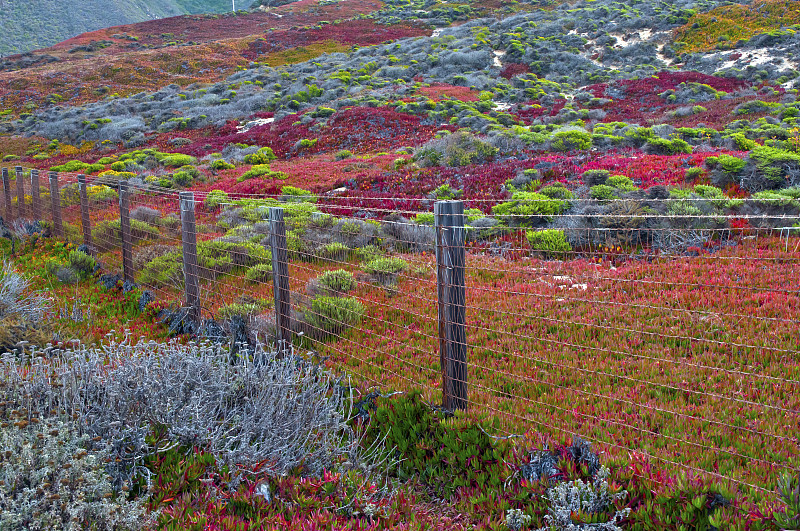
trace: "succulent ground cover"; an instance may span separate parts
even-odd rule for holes
[[[0,73],[0,156],[4,167],[23,166],[25,206],[32,206],[29,169],[60,172],[60,201],[67,243],[54,238],[49,209],[39,223],[7,219],[0,223],[0,249],[7,260],[0,283],[1,384],[10,390],[0,409],[6,446],[50,448],[47,427],[72,452],[53,459],[92,474],[107,491],[89,492],[54,468],[38,472],[15,460],[0,485],[0,509],[10,525],[25,526],[34,512],[85,526],[115,526],[112,511],[146,511],[162,529],[794,529],[798,525],[797,428],[798,227],[800,223],[800,134],[793,4],[784,2],[722,5],[718,2],[490,2],[481,4],[304,0],[235,15],[182,17],[91,32],[25,57],[6,58]],[[470,408],[455,415],[434,405],[442,402],[433,217],[435,201],[461,199],[466,209],[466,314]],[[295,410],[304,422],[266,439],[303,437],[309,444],[267,449],[251,405],[275,392],[268,384],[284,378],[306,398],[333,404],[323,420]],[[275,333],[268,207],[285,209],[294,343],[290,360],[264,346]],[[202,323],[189,321],[183,300],[179,191],[195,192]],[[148,372],[138,393],[156,393],[169,413],[95,406],[75,389],[97,389],[96,404],[134,404],[120,379],[162,359],[171,370]],[[123,281],[118,187],[130,183],[135,283]],[[79,173],[87,175],[93,246],[82,247]],[[231,379],[202,387],[211,365]],[[52,388],[51,374],[90,384]],[[196,429],[212,417],[226,425],[210,435]],[[183,370],[181,401],[166,395]],[[16,218],[16,177],[11,170],[12,218]],[[25,489],[46,475],[48,487]],[[41,306],[34,317],[25,300]],[[109,411],[130,411],[118,420]]]

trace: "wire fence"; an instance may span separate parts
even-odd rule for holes
[[[219,329],[241,340],[276,340],[281,318],[293,343],[312,349],[327,365],[384,388],[419,389],[430,403],[448,403],[474,417],[500,419],[500,433],[524,433],[533,445],[578,435],[613,455],[650,461],[656,466],[727,484],[731,489],[770,498],[780,475],[796,469],[800,419],[800,333],[800,243],[796,200],[775,200],[761,209],[742,207],[732,215],[719,198],[647,198],[600,202],[604,209],[587,208],[583,200],[571,201],[562,213],[523,208],[503,215],[466,214],[438,206],[433,218],[419,215],[429,203],[420,201],[410,209],[393,211],[387,198],[358,198],[358,209],[333,196],[229,196],[225,202],[206,207],[206,194],[195,194],[191,208],[195,222],[189,227],[177,191],[144,184],[129,186],[131,278],[176,309],[187,306],[185,262],[196,262],[199,286],[195,332],[208,335]],[[4,179],[0,214],[18,225],[38,213],[52,231],[59,206],[64,239],[88,245],[110,269],[123,269],[123,230],[120,221],[119,182],[59,173],[57,201],[53,202],[46,178],[35,195],[31,171],[21,168]],[[275,272],[286,254],[286,287],[276,289]],[[287,292],[289,310],[282,309],[278,290]],[[270,218],[270,208],[281,208],[283,222]],[[693,209],[667,207],[680,201],[692,204]],[[285,237],[285,246],[275,247],[279,229]],[[186,247],[189,235],[197,245]]]

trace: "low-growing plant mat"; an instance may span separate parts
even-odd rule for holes
[[[785,241],[761,236],[709,255],[609,263],[524,260],[516,263],[470,255],[467,260],[467,346],[470,417],[500,417],[503,431],[541,433],[559,437],[574,433],[596,442],[611,455],[635,455],[673,473],[685,472],[721,482],[758,496],[774,489],[778,477],[795,465],[796,440],[793,435],[799,416],[796,388],[800,383],[800,367],[797,356],[797,322],[800,305],[795,280],[798,270],[798,250],[784,251]],[[433,404],[441,401],[435,277],[431,274],[414,277],[401,276],[396,289],[360,286],[354,293],[368,308],[362,324],[332,342],[314,345],[332,366],[355,373],[386,388],[420,389]]]
[[[789,0],[760,0],[748,5],[736,4],[718,7],[707,12],[693,15],[683,27],[676,29],[675,40],[687,44],[679,51],[685,53],[711,51],[721,43],[733,44],[740,40],[746,40],[756,35],[781,30],[793,24],[800,23],[800,14],[796,2]]]

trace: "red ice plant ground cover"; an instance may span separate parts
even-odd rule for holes
[[[607,114],[602,121],[606,122],[621,121],[646,123],[655,122],[663,122],[670,123],[678,127],[693,127],[702,122],[708,126],[720,129],[736,118],[731,112],[738,104],[757,98],[754,94],[723,100],[713,100],[697,103],[708,110],[682,118],[672,118],[666,114],[677,108],[694,104],[671,104],[658,95],[669,89],[677,89],[681,83],[698,83],[708,85],[716,90],[735,95],[747,87],[748,83],[744,80],[712,76],[697,72],[683,71],[681,72],[660,72],[652,76],[634,80],[620,80],[592,85],[584,88],[598,98],[611,98],[612,102],[604,104],[602,108]],[[780,96],[757,97],[764,101],[778,101]]]
[[[713,253],[698,250],[700,256],[621,261],[600,248],[594,255],[601,263],[584,259],[563,262],[528,259],[512,262],[479,254],[467,255],[467,332],[471,410],[472,418],[500,417],[503,430],[517,433],[529,430],[559,439],[575,433],[594,441],[612,456],[626,456],[631,450],[654,467],[675,474],[683,471],[730,485],[735,490],[747,490],[739,482],[771,488],[781,473],[788,471],[796,443],[791,435],[800,417],[796,388],[800,383],[800,364],[786,354],[796,348],[796,321],[800,314],[800,298],[794,283],[800,261],[800,249],[788,249],[776,238],[763,237],[756,239],[735,239],[735,244]],[[400,276],[396,290],[373,284],[361,276],[353,294],[367,309],[363,322],[329,342],[313,344],[333,369],[347,371],[384,389],[424,389],[424,396],[434,404],[441,400],[435,276],[432,256],[405,255],[413,267]],[[271,299],[271,283],[252,283],[237,275],[223,278],[203,289],[209,309],[246,293],[256,299]],[[344,262],[291,261],[290,286],[294,305],[305,299],[305,284],[325,270],[342,267],[358,272],[358,265]],[[769,493],[755,490],[756,499]]]
[[[479,92],[468,87],[456,86],[443,83],[431,83],[430,85],[418,88],[418,92],[423,95],[434,101],[439,101],[445,99],[455,98],[461,101],[478,101],[479,97]]]
[[[389,25],[379,24],[371,20],[352,20],[339,23],[326,24],[319,28],[290,29],[270,32],[268,36],[253,41],[242,55],[251,60],[257,60],[262,55],[300,46],[306,46],[319,42],[331,41],[347,45],[367,46],[395,40],[402,38],[430,35],[431,30],[423,27],[415,26],[405,23]]]

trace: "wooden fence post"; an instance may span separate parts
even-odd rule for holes
[[[133,282],[132,244],[130,222],[130,209],[129,186],[128,181],[124,180],[119,183],[119,197],[120,219],[122,246],[122,252],[123,274],[125,280]]]
[[[15,171],[17,194],[17,199],[18,201],[17,206],[18,218],[21,219],[25,217],[25,196],[24,187],[23,168],[20,166],[16,166]]]
[[[440,201],[435,204],[437,287],[439,314],[440,359],[443,381],[443,407],[450,410],[460,409],[465,411],[468,405],[467,372],[465,274],[465,247],[464,210],[462,201]]]
[[[32,214],[34,221],[42,221],[40,187],[39,174],[39,170],[35,169],[31,169],[31,184],[32,206]]]
[[[49,172],[49,179],[51,203],[52,227],[53,236],[60,238],[64,238],[63,222],[62,224],[60,193],[57,172]]]
[[[88,192],[86,182],[86,176],[79,173],[78,178],[80,195],[81,215],[81,221],[83,232],[83,240],[85,245],[91,250],[92,248],[92,237],[88,196]]]
[[[292,341],[291,328],[291,311],[288,268],[288,253],[283,208],[277,207],[269,207],[269,213],[271,252],[273,271],[272,271],[276,321],[276,334],[278,341],[278,347],[279,353],[288,348]]]
[[[12,218],[12,204],[10,184],[8,169],[4,167],[2,170],[2,176],[4,195],[6,223],[10,223]]]
[[[186,305],[190,309],[189,318],[199,326],[201,318],[200,293],[199,287],[197,257],[196,223],[195,216],[195,201],[193,192],[182,192],[179,194],[182,234],[183,260],[185,285]]]

